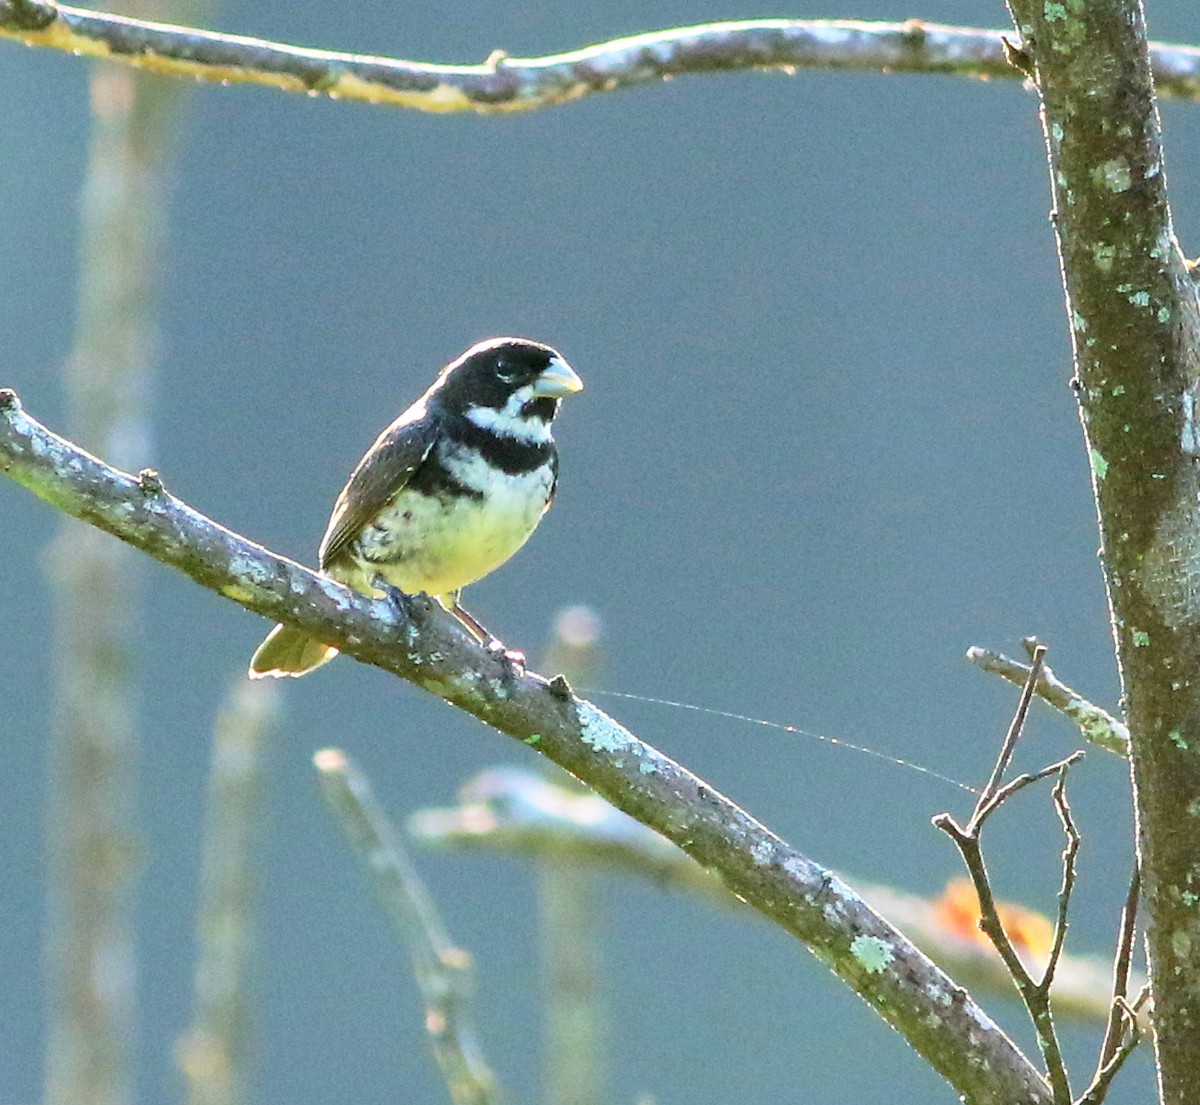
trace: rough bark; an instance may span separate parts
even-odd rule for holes
[[[1200,677],[1200,424],[1196,421],[1200,306],[1172,226],[1143,15],[1137,0],[1011,0],[1022,43],[1016,59],[1032,75],[1041,97],[1057,235],[1074,353],[1075,381],[1099,514],[1103,563],[1131,738],[1132,768],[1149,931],[1158,1059],[1164,1101],[1177,1105],[1200,1102]]]

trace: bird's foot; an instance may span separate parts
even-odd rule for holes
[[[395,609],[402,619],[414,626],[422,624],[434,602],[425,593],[409,594],[390,583],[380,575],[376,575],[371,584],[377,589],[383,592],[390,605]]]
[[[507,681],[512,681],[525,675],[526,668],[526,657],[524,653],[518,650],[509,649],[498,639],[493,636],[486,642],[485,647],[490,654],[500,661],[504,668],[504,676]]]

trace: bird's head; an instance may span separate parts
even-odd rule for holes
[[[445,368],[430,392],[430,397],[444,412],[467,416],[502,432],[531,421],[546,426],[556,415],[560,399],[583,388],[582,382],[563,357],[550,346],[521,338],[503,337],[477,343]]]

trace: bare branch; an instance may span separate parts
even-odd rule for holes
[[[986,934],[1003,961],[1033,1022],[1039,1045],[1047,1064],[1049,1079],[1056,1105],[1070,1105],[1071,1097],[1068,1076],[1057,1039],[1047,993],[1042,990],[1019,955],[1003,924],[983,856],[979,833],[983,825],[973,819],[966,829],[961,828],[948,813],[933,818],[934,826],[943,830],[953,839],[963,858],[979,901],[981,930]]]
[[[1091,1084],[1079,1100],[1078,1105],[1099,1105],[1105,1098],[1111,1083],[1140,1042],[1142,1033],[1138,1012],[1149,992],[1147,988],[1132,1005],[1121,998],[1114,1005],[1122,1022],[1122,1037],[1116,1050],[1106,1062],[1102,1064]]]
[[[1083,738],[1106,750],[1124,757],[1128,756],[1128,728],[1109,712],[1087,700],[1056,677],[1049,666],[1043,665],[1036,687],[1037,696],[1070,719],[1078,728]],[[1031,669],[1028,665],[997,652],[977,647],[967,649],[966,658],[983,670],[995,674],[1019,686],[1023,686],[1027,680]]]
[[[0,0],[0,35],[25,43],[121,61],[147,70],[202,80],[265,85],[283,90],[392,105],[431,112],[503,113],[544,107],[595,94],[662,81],[679,75],[736,70],[861,69],[889,72],[925,72],[980,78],[1018,78],[1022,75],[1010,64],[1000,31],[946,26],[913,20],[902,23],[770,19],[717,23],[645,33],[541,58],[511,58],[499,49],[480,65],[445,65],[289,46],[268,41],[123,18],[39,0]],[[1154,46],[1159,94],[1200,99],[1200,49],[1162,44]]]
[[[372,600],[257,546],[204,517],[166,492],[151,473],[138,478],[114,470],[50,432],[23,413],[14,392],[0,389],[0,469],[53,505],[115,535],[256,613],[306,629],[354,658],[400,675],[541,752],[626,812],[670,839],[702,865],[716,872],[728,888],[804,943],[891,1025],[972,1104],[993,1105],[1019,1100],[1036,1105],[1050,1100],[1047,1087],[1031,1064],[963,991],[837,877],[791,847],[702,780],[646,744],[592,704],[576,697],[564,679],[517,673],[430,602],[411,601],[407,618],[386,600]]]
[[[1081,1105],[1095,1105],[1104,1098],[1107,1088],[1125,1060],[1137,1045],[1141,1034],[1135,1010],[1127,1001],[1132,957],[1136,931],[1136,921],[1140,892],[1140,869],[1136,858],[1122,915],[1113,967],[1112,997],[1105,1035],[1094,1076],[1091,1083],[1080,1099]],[[1143,994],[1139,996],[1139,1001],[1147,992],[1143,987]]]
[[[1085,754],[1083,750],[1077,750],[1068,756],[1035,772],[1021,774],[997,790],[982,810],[977,824],[982,824],[1003,802],[1027,786],[1060,772],[1078,762]]]
[[[1058,906],[1051,949],[1038,988],[1048,997],[1055,979],[1057,967],[1062,955],[1067,931],[1070,901],[1076,879],[1076,862],[1081,839],[1068,803],[1065,790],[1066,774],[1072,761],[1064,761],[1058,769],[1058,778],[1052,790],[1053,801],[1067,840],[1062,857],[1062,879],[1058,896]]]
[[[323,749],[314,757],[324,798],[342,833],[360,858],[373,889],[409,953],[413,971],[425,1003],[425,1023],[437,1061],[455,1105],[495,1105],[500,1095],[492,1073],[483,1056],[469,1007],[472,988],[470,956],[452,943],[436,908],[391,821],[375,799],[367,778],[340,749]]]
[[[1012,791],[1002,791],[1001,785],[1004,774],[1010,764],[1015,748],[1023,729],[1046,650],[1044,646],[1039,646],[1033,658],[1030,672],[1022,691],[1014,716],[1007,731],[990,778],[980,794],[966,831],[971,834],[975,834],[986,818]]]
[[[1075,861],[1080,842],[1065,795],[1065,777],[1070,765],[1082,755],[1080,751],[1048,769],[1019,777],[1002,787],[1001,782],[1021,734],[1047,648],[1037,643],[1032,653],[1032,663],[1021,696],[990,777],[965,828],[959,826],[948,813],[933,818],[934,826],[946,832],[959,848],[979,901],[980,925],[1008,969],[1033,1024],[1046,1067],[1055,1105],[1072,1105],[1069,1077],[1057,1035],[1050,1003],[1050,991],[1065,939],[1068,907],[1075,880]],[[1049,955],[1040,980],[1035,979],[1017,951],[1001,916],[983,856],[981,834],[988,817],[1014,792],[1056,771],[1059,776],[1052,795],[1068,841],[1063,857],[1063,877],[1058,899],[1058,910]]]

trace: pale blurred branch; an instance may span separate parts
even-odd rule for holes
[[[746,904],[730,893],[716,876],[700,866],[656,832],[640,824],[596,795],[561,787],[521,768],[496,768],[483,772],[463,786],[457,806],[419,810],[408,818],[408,832],[414,842],[431,849],[487,852],[555,859],[575,867],[590,867],[638,878],[665,889],[690,894],[726,907],[745,911]],[[844,876],[857,893],[932,958],[967,984],[997,994],[1011,994],[1013,981],[995,950],[977,938],[973,924],[948,924],[946,902]],[[1060,958],[1051,1002],[1055,1015],[1104,1024],[1110,1010],[1110,960],[1097,956],[1064,955]],[[1136,989],[1145,979],[1135,974],[1130,985]]]
[[[314,757],[324,798],[340,830],[357,854],[374,891],[409,954],[415,977],[425,1003],[425,1024],[435,1056],[455,1105],[493,1105],[500,1097],[493,1074],[484,1059],[470,1009],[472,994],[472,965],[468,954],[453,944],[431,898],[402,843],[400,836],[376,799],[364,774],[339,749],[324,749]]]
[[[501,113],[545,107],[593,94],[658,82],[686,74],[739,70],[857,69],[885,72],[920,72],[992,79],[1021,77],[1007,60],[1002,31],[948,26],[914,20],[899,23],[770,19],[716,23],[638,34],[559,54],[533,58],[514,58],[499,50],[480,65],[448,65],[297,47],[258,39],[128,19],[39,0],[0,0],[0,35],[29,44],[106,57],[156,72],[225,83],[254,83],[288,91],[387,104],[431,112]],[[1154,52],[1159,95],[1200,99],[1200,49],[1155,43]]]
[[[194,1005],[192,1025],[176,1046],[177,1059],[187,1079],[189,1105],[242,1105],[248,1098],[249,1017],[247,987],[253,949],[258,888],[258,848],[261,836],[264,744],[278,713],[278,684],[237,679],[215,725],[202,837],[200,882],[196,929],[198,950],[194,978]]]
[[[47,1105],[123,1105],[133,1100],[136,982],[132,922],[140,845],[135,819],[137,670],[135,640],[140,611],[140,561],[125,548],[66,518],[46,558],[55,623],[48,826],[49,933],[46,958],[48,1019],[44,1100]],[[98,66],[90,73],[91,136],[80,200],[80,247],[76,336],[63,370],[67,422],[73,437],[125,465],[146,456],[157,331],[157,291],[171,110],[185,89],[178,83],[139,80],[129,68]]]
[[[604,994],[602,894],[594,871],[569,857],[545,855],[537,862],[538,930],[545,1007],[542,1014],[543,1032],[544,1105],[599,1105],[608,1100],[606,1051],[608,1015]],[[596,681],[602,664],[599,617],[586,605],[563,608],[555,617],[552,636],[542,658],[544,669],[561,672],[575,685]],[[561,785],[585,794],[581,785],[560,771]]]
[[[400,675],[539,751],[620,808],[656,830],[721,877],[725,885],[804,943],[893,1027],[972,1104],[993,1105],[1019,1100],[1035,1105],[1050,1100],[1047,1086],[1032,1065],[965,992],[828,870],[798,852],[701,779],[645,743],[591,703],[577,697],[561,676],[549,681],[533,672],[521,673],[488,651],[430,600],[412,596],[403,615],[390,601],[368,598],[274,554],[211,521],[168,493],[153,472],[134,477],[111,468],[50,432],[23,412],[14,392],[0,388],[0,469],[53,505],[119,537],[257,614],[304,629],[354,658]]]
[[[604,1100],[605,1075],[604,1044],[607,1034],[607,1013],[603,996],[604,988],[601,895],[593,870],[561,856],[542,856],[537,863],[540,953],[545,1007],[542,1017],[545,1032],[544,1053],[545,1105],[600,1105]]]

